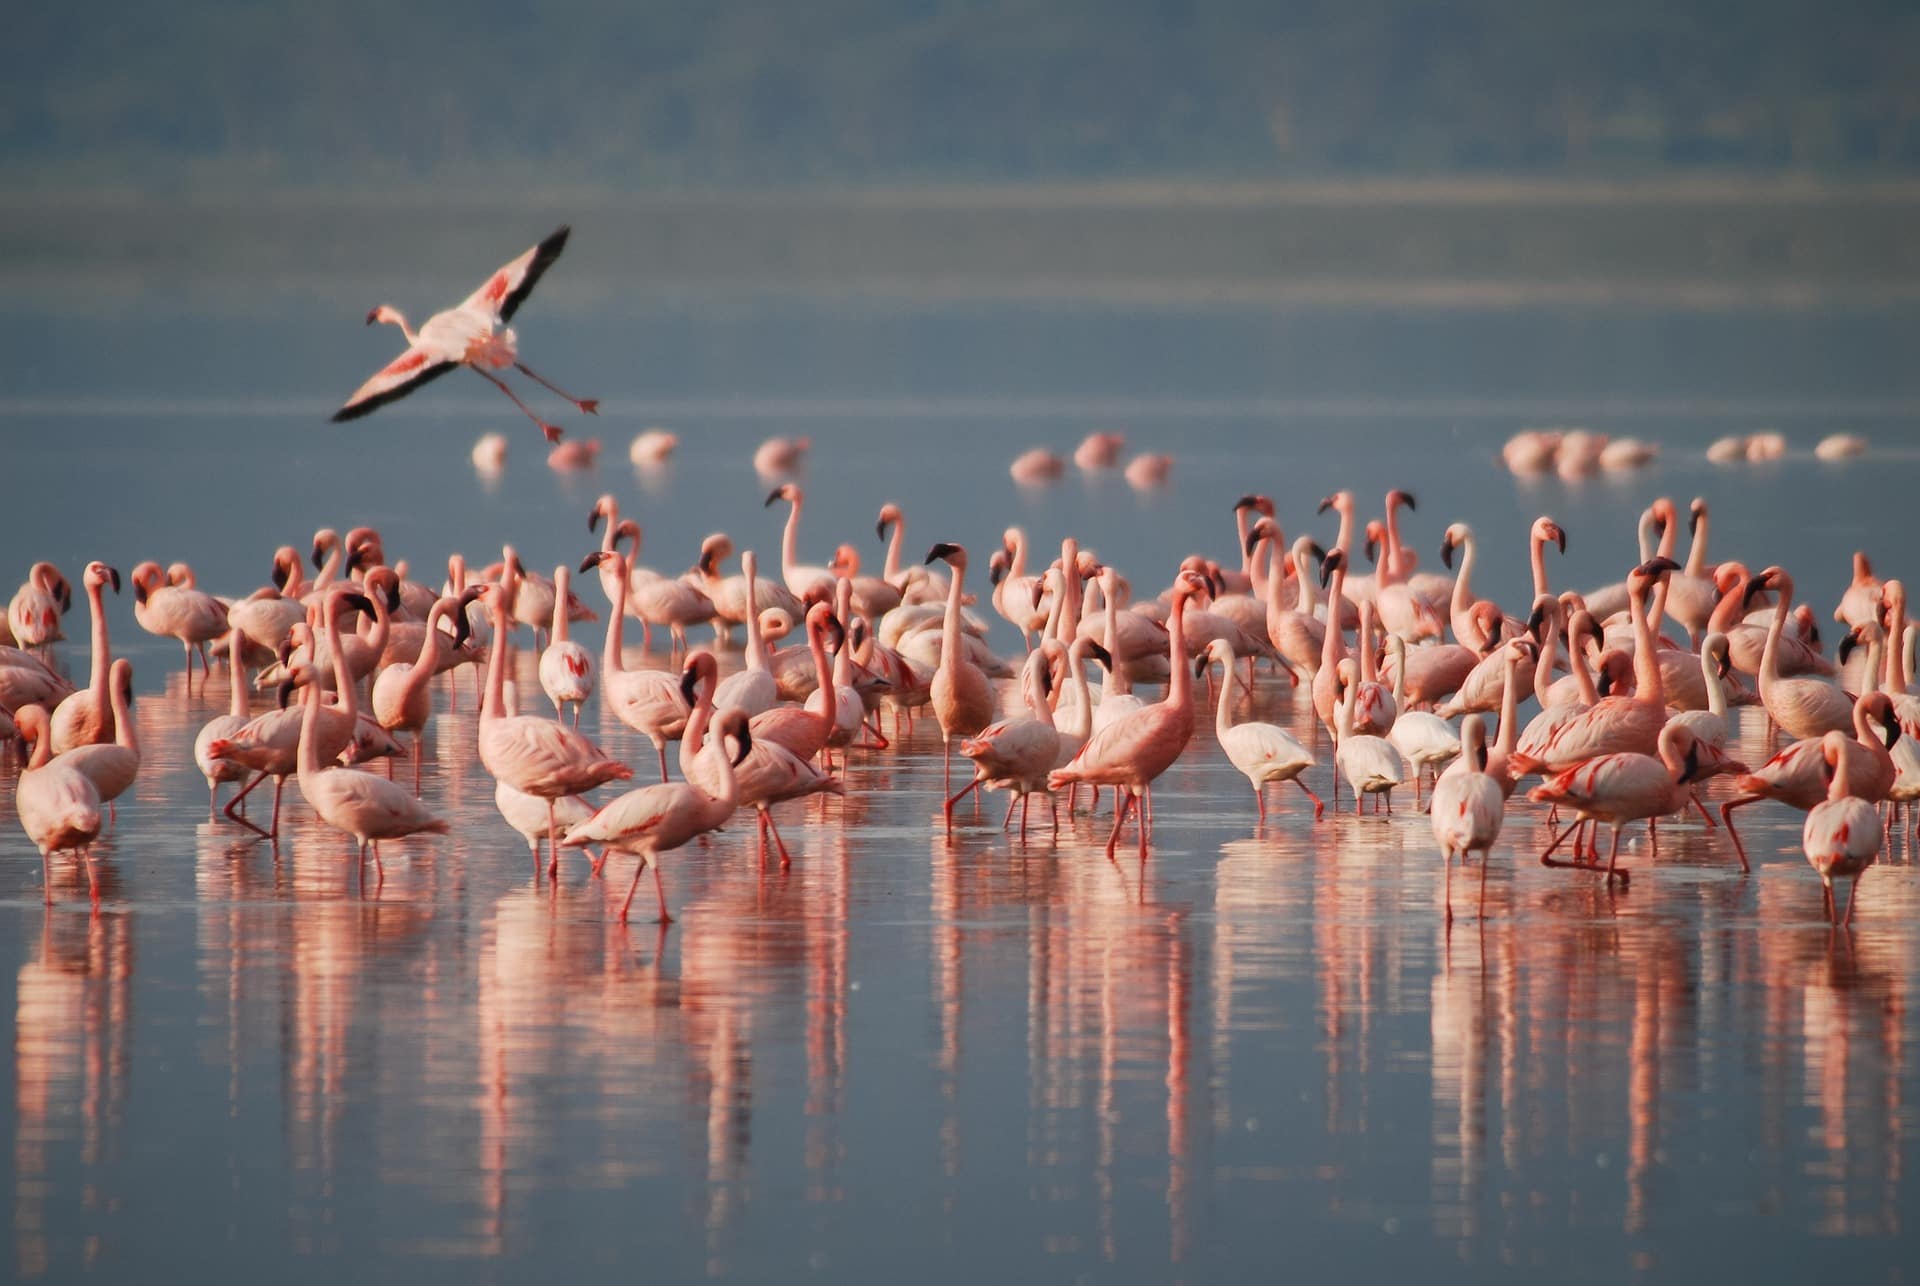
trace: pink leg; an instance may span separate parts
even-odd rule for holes
[[[1129,789],[1122,795],[1120,787],[1115,786],[1115,793],[1120,802],[1116,815],[1116,819],[1107,844],[1107,855],[1110,861],[1114,858],[1118,837],[1129,812],[1135,805],[1136,800],[1133,792]]]
[[[1737,798],[1724,803],[1720,810],[1722,819],[1733,841],[1743,872],[1749,872],[1750,868],[1743,844],[1733,822],[1732,815],[1733,809],[1757,802],[1760,796]]]
[[[1309,798],[1313,800],[1315,807],[1314,817],[1316,822],[1322,819],[1325,811],[1325,805],[1322,801],[1306,784],[1303,777],[1297,777],[1293,779],[1302,791],[1307,794]]]
[[[501,380],[490,373],[477,367],[469,366],[475,372],[494,385],[540,428],[549,442],[559,442],[563,433],[559,428],[544,421],[530,408]]]
[[[550,381],[537,373],[523,363],[515,361],[515,368],[544,387],[572,403],[584,414],[597,414],[599,404],[597,399],[579,399],[561,389]]]

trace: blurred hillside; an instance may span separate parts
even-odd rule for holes
[[[498,180],[638,191],[663,185],[1067,181],[1182,177],[1254,179],[1398,175],[1632,176],[1678,169],[1908,175],[1920,170],[1920,6],[1894,0],[1581,0],[713,0],[703,3],[346,0],[301,6],[174,0],[166,4],[39,4],[12,9],[0,50],[0,174],[12,181],[169,187],[372,187]]]

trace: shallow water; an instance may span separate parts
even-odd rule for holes
[[[16,1031],[0,1070],[13,1144],[0,1152],[6,1262],[17,1277],[131,1274],[162,1261],[203,1277],[500,1279],[614,1268],[662,1277],[1193,1280],[1284,1269],[1476,1279],[1498,1266],[1585,1280],[1732,1272],[1773,1280],[1815,1264],[1860,1280],[1893,1279],[1912,1258],[1919,1052],[1911,1014],[1920,890],[1905,843],[1865,878],[1854,931],[1830,933],[1787,809],[1746,809],[1752,876],[1694,820],[1628,840],[1629,888],[1538,866],[1538,810],[1515,805],[1476,913],[1478,868],[1457,882],[1450,933],[1429,828],[1403,798],[1393,818],[1312,818],[1291,789],[1264,828],[1206,721],[1160,788],[1153,857],[1104,859],[1105,817],[1002,836],[997,799],[942,837],[937,732],[925,722],[894,749],[853,754],[846,800],[782,808],[793,868],[756,864],[749,824],[667,859],[673,927],[613,922],[630,866],[540,889],[472,754],[471,685],[431,732],[426,796],[456,827],[448,839],[388,846],[384,879],[357,882],[346,846],[296,802],[278,851],[206,816],[189,745],[226,690],[183,683],[178,649],[142,635],[116,599],[114,639],[136,662],[146,768],[102,853],[103,901],[90,915],[78,871],[57,865],[53,908],[3,792],[0,938]],[[422,568],[513,541],[535,567],[579,560],[591,499],[609,489],[646,525],[646,562],[673,571],[718,527],[773,559],[782,519],[747,459],[771,431],[813,435],[802,553],[818,562],[842,539],[877,561],[873,511],[902,501],[915,554],[945,538],[985,551],[1015,521],[1047,548],[1070,531],[1152,588],[1192,549],[1232,558],[1231,500],[1249,489],[1273,493],[1286,531],[1334,532],[1312,506],[1333,487],[1415,489],[1410,539],[1430,566],[1445,522],[1466,517],[1485,541],[1482,592],[1523,601],[1526,521],[1550,511],[1572,535],[1556,584],[1616,580],[1633,555],[1632,516],[1656,494],[1710,499],[1714,556],[1790,564],[1824,619],[1862,545],[1896,575],[1916,539],[1914,313],[1182,311],[856,305],[783,301],[768,308],[522,318],[529,359],[605,398],[606,459],[590,474],[552,475],[533,430],[475,381],[452,378],[358,426],[320,423],[390,342],[291,307],[240,320],[159,304],[54,320],[0,310],[10,502],[0,513],[7,564],[191,558],[207,587],[241,593],[264,581],[273,545],[368,521]],[[1652,470],[1580,485],[1513,481],[1491,463],[1506,432],[1544,420],[1656,438],[1668,451]],[[1016,451],[1112,425],[1178,456],[1171,487],[1142,497],[1111,478],[1018,492],[1004,471]],[[1786,430],[1800,450],[1780,465],[1721,471],[1698,456],[1713,435],[1767,426]],[[670,471],[636,475],[623,456],[632,432],[660,420],[683,434]],[[476,479],[465,450],[484,428],[507,431],[514,453],[503,478]],[[1868,460],[1817,465],[1806,448],[1841,428],[1876,439]],[[1254,709],[1308,733],[1305,701],[1264,675]],[[651,748],[591,708],[586,722],[646,777]],[[1746,712],[1742,754],[1765,758],[1764,728]],[[84,668],[83,620],[60,656]]]

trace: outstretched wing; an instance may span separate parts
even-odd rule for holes
[[[387,404],[405,396],[415,389],[455,368],[459,362],[433,358],[417,345],[411,347],[363,384],[331,418],[332,423],[360,418]]]
[[[535,246],[498,270],[460,306],[462,310],[483,309],[494,314],[502,324],[511,319],[545,272],[558,259],[570,234],[570,226],[564,225]]]

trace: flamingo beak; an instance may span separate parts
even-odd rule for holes
[[[930,564],[935,561],[949,558],[958,551],[959,547],[950,543],[942,542],[934,545],[930,550],[925,560],[925,564]]]
[[[374,604],[366,595],[358,593],[343,595],[340,601],[344,607],[360,611],[370,616],[374,614]]]
[[[699,673],[698,668],[692,665],[688,665],[683,672],[679,687],[684,700],[690,707],[696,703],[696,690],[698,685]]]
[[[1259,496],[1248,494],[1240,497],[1233,507],[1233,512],[1237,513],[1250,508],[1257,508],[1259,503]]]
[[[315,570],[320,570],[324,564],[325,552],[323,543],[315,542],[311,554],[311,560]]]
[[[1086,650],[1087,654],[1094,658],[1104,667],[1111,668],[1114,660],[1107,648],[1095,642],[1089,641]]]
[[[288,707],[291,695],[296,685],[295,677],[289,676],[281,681],[276,688],[276,708],[283,711]]]
[[[1681,566],[1671,558],[1657,555],[1636,569],[1636,574],[1647,577],[1657,577],[1663,574],[1679,570]]]
[[[1690,782],[1697,778],[1699,771],[1699,748],[1697,742],[1690,742],[1686,761],[1686,765],[1680,782]]]
[[[597,551],[583,558],[578,567],[578,573],[583,574],[602,563],[606,556],[603,551]]]
[[[876,522],[876,535],[880,540],[885,541],[887,537],[889,524],[888,520],[883,518]]]
[[[115,593],[118,594],[122,591],[122,581],[120,572],[115,568],[109,566],[107,569],[110,583]]]
[[[458,609],[452,613],[455,626],[453,638],[453,645],[456,650],[464,647],[472,637],[471,624],[465,609],[465,596],[463,595]]]
[[[1883,722],[1886,730],[1885,741],[1886,748],[1891,751],[1902,735],[1902,729],[1895,710],[1892,704],[1889,700],[1884,706],[1883,715]]]
[[[990,561],[989,574],[990,585],[998,586],[1007,574],[1008,567],[997,557]]]
[[[1440,554],[1444,566],[1450,570],[1453,566],[1453,553],[1455,545],[1451,535],[1444,537],[1441,547]]]
[[[145,579],[135,577],[133,582],[136,601],[138,605],[144,606],[148,599],[148,588]]]
[[[281,563],[276,560],[271,577],[272,584],[276,590],[283,590],[288,580],[290,573],[289,569]]]
[[[1334,507],[1335,499],[1334,495],[1329,495],[1320,502],[1316,510],[1316,514],[1322,514]]]
[[[1410,511],[1417,512],[1417,502],[1415,496],[1410,492],[1402,490],[1396,490],[1388,496],[1389,508],[1396,502],[1403,504]]]
[[[739,746],[733,765],[737,768],[748,756],[752,747],[752,737],[747,723],[743,720],[738,725],[736,735]]]
[[[603,515],[601,507],[597,504],[590,512],[588,522],[588,529],[590,534],[596,532]]]
[[[1851,631],[1841,639],[1837,649],[1838,659],[1843,666],[1847,663],[1852,653],[1860,644],[1857,629]]]
[[[1564,555],[1566,551],[1567,539],[1565,531],[1556,523],[1552,528],[1554,538],[1559,552]]]
[[[1260,542],[1265,538],[1257,529],[1250,530],[1245,542],[1244,549],[1245,554],[1251,555]]]
[[[1370,563],[1377,563],[1379,558],[1379,542],[1369,535],[1365,545],[1365,552]]]
[[[1526,627],[1528,633],[1533,635],[1537,640],[1541,639],[1541,632],[1548,615],[1544,607],[1536,607],[1528,619]]]
[[[763,508],[770,507],[777,501],[782,498],[782,493],[785,488],[775,488],[766,498],[763,504]]]
[[[379,319],[380,309],[377,307],[372,309],[366,314],[364,325],[372,325]]]

